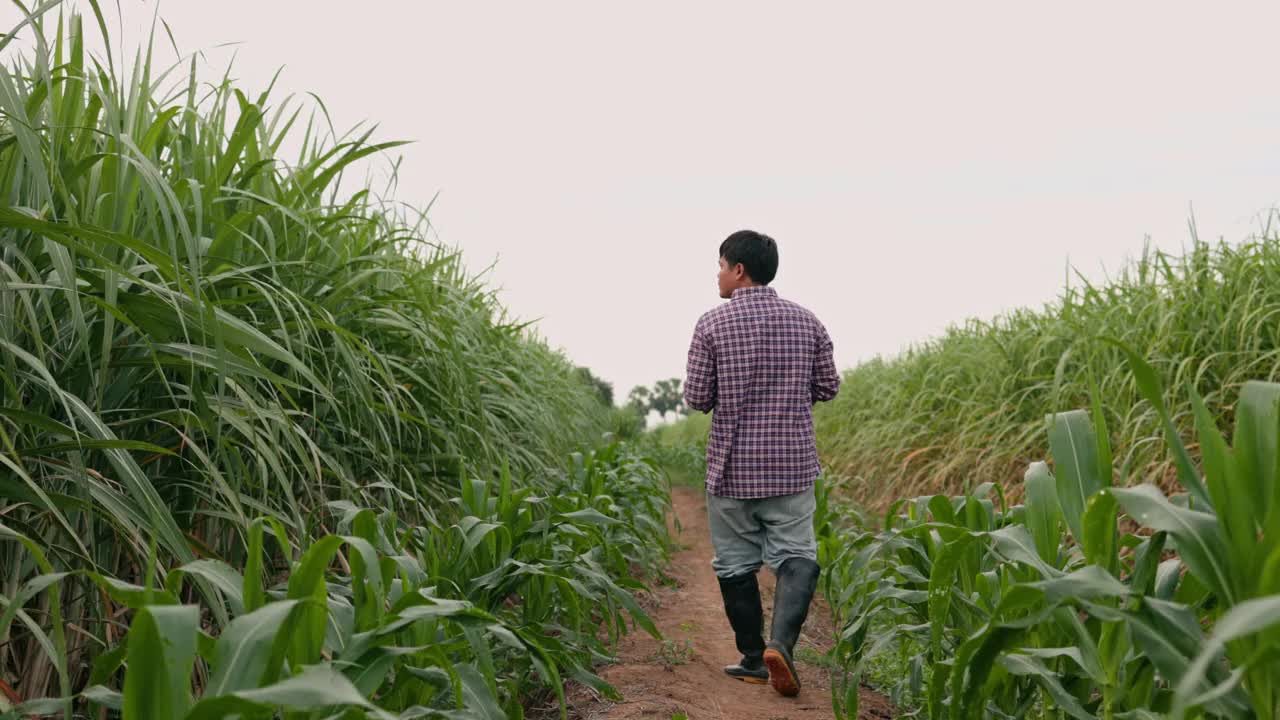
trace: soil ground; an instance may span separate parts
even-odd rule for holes
[[[618,649],[619,663],[602,668],[599,673],[623,695],[623,702],[611,702],[582,686],[570,687],[571,717],[577,720],[687,719],[692,720],[833,720],[830,671],[822,666],[823,658],[832,643],[831,613],[821,597],[815,599],[796,651],[803,689],[797,698],[783,698],[768,685],[751,685],[732,680],[721,671],[722,667],[739,659],[724,611],[718,585],[710,566],[712,555],[702,489],[676,486],[673,490],[673,503],[680,530],[670,523],[682,549],[673,557],[670,586],[658,586],[647,601],[649,613],[667,641],[660,643],[639,629],[626,638]],[[859,718],[864,720],[893,718],[897,712],[884,696],[862,687]],[[774,578],[766,568],[760,575],[767,622],[772,608]]]

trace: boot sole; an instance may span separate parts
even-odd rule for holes
[[[765,651],[763,661],[769,671],[769,682],[778,693],[786,697],[793,697],[799,694],[800,688],[800,683],[794,669],[780,651],[770,648]]]
[[[768,678],[749,677],[735,676],[729,676],[743,683],[763,685],[769,682]]]

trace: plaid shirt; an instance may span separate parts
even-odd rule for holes
[[[711,432],[707,447],[706,489],[713,495],[742,499],[770,497],[806,491],[820,472],[811,409],[814,402],[833,399],[841,383],[832,358],[833,345],[825,328],[809,310],[777,296],[773,288],[757,286],[734,290],[731,301],[703,315],[696,326],[689,351],[684,398],[688,407],[705,412],[714,410]]]

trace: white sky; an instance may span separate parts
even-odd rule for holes
[[[168,0],[159,7],[184,53],[238,41],[234,76],[256,93],[282,65],[281,94],[313,92],[323,98],[340,130],[367,119],[380,124],[380,138],[416,140],[403,150],[398,199],[422,206],[440,191],[432,216],[441,239],[461,247],[476,271],[499,259],[490,277],[515,315],[538,319],[542,336],[613,383],[620,398],[634,385],[683,374],[688,337],[698,315],[716,304],[716,249],[725,235],[747,226],[775,236],[782,254],[777,291],[815,310],[832,333],[840,366],[899,350],[965,319],[1052,300],[1063,283],[1068,259],[1094,279],[1141,251],[1146,235],[1156,247],[1176,249],[1185,244],[1193,206],[1202,238],[1241,240],[1280,197],[1280,95],[1275,92],[1275,28],[1280,26],[1280,4],[1147,2],[785,3],[711,2],[420,2],[377,0]],[[128,46],[142,43],[155,3],[121,0]],[[209,52],[208,79],[226,67],[232,49]],[[8,4],[0,12],[6,29],[18,16]]]

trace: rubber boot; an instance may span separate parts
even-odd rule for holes
[[[785,561],[778,569],[770,640],[764,653],[764,662],[768,670],[770,684],[782,696],[793,697],[799,693],[801,686],[800,679],[793,660],[793,653],[803,624],[807,617],[811,601],[816,590],[820,567],[815,561],[806,558],[794,557]]]
[[[761,685],[768,681],[769,674],[764,665],[763,656],[765,645],[762,632],[763,624],[763,613],[756,572],[726,578],[719,578],[719,582],[726,614],[734,632],[737,648],[743,655],[738,664],[726,666],[723,672],[738,680]]]

